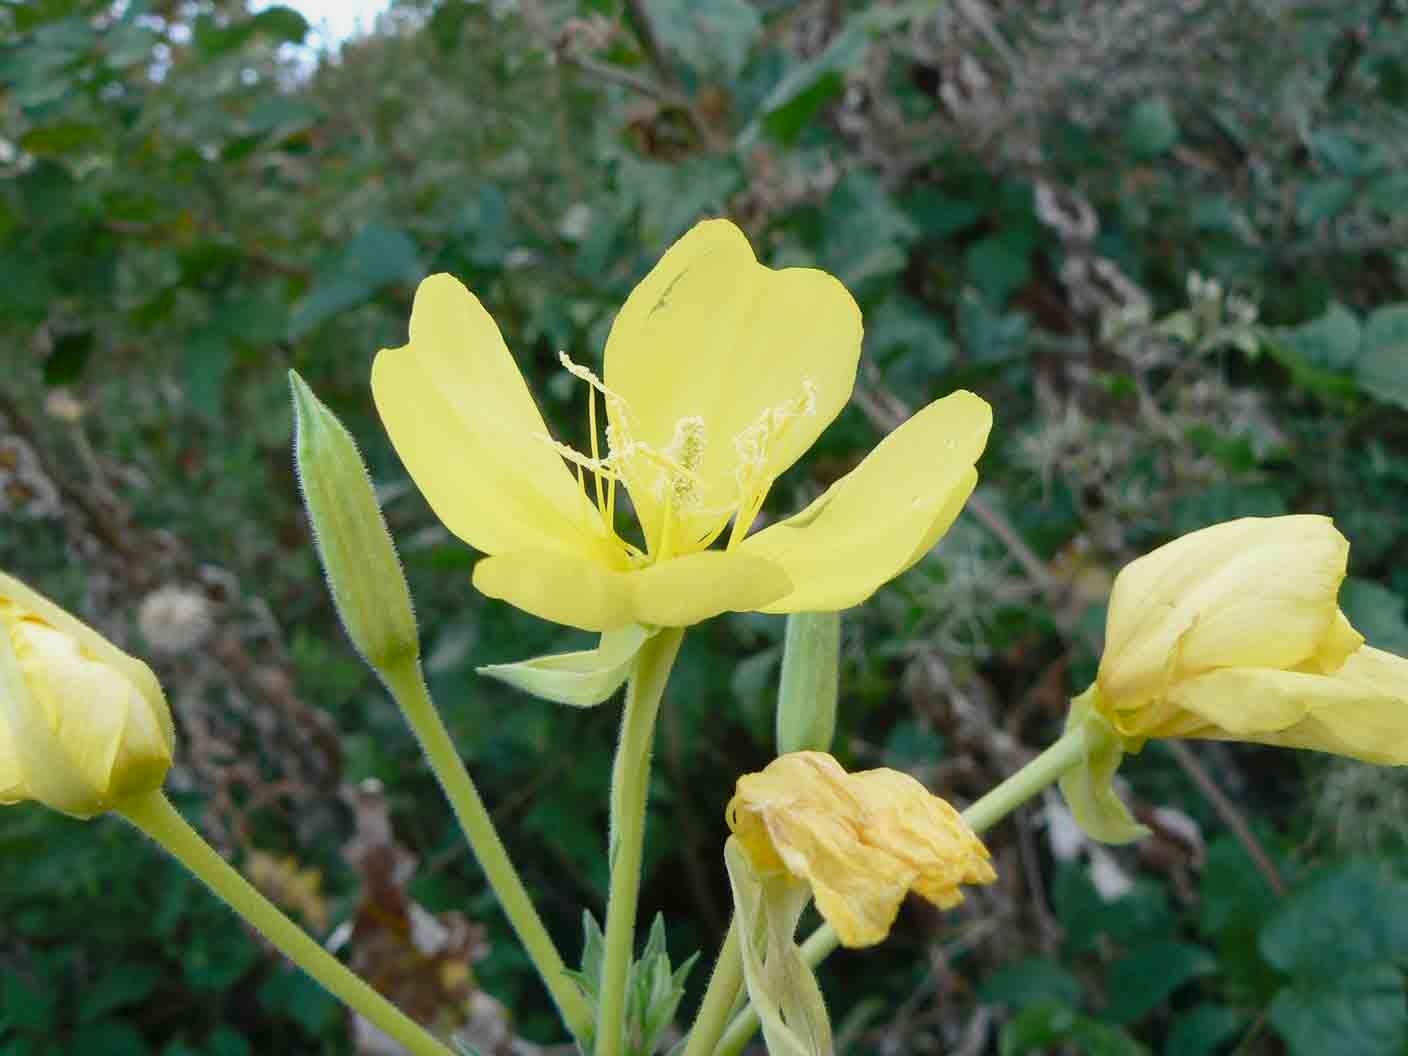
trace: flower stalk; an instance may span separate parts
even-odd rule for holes
[[[494,895],[550,994],[565,1025],[574,1036],[583,1037],[590,1031],[591,1011],[570,976],[509,857],[490,816],[430,696],[418,660],[410,659],[384,669],[381,674],[417,739],[456,816]]]
[[[652,747],[656,719],[666,682],[683,636],[683,629],[663,629],[641,647],[627,690],[618,749],[613,766],[610,797],[609,890],[595,1042],[595,1056],[618,1056],[623,1050],[627,989],[634,946],[634,929],[639,892]]]
[[[413,1056],[452,1056],[452,1052],[346,967],[280,911],[231,866],[189,824],[159,790],[126,799],[116,809],[152,840],[158,843],[292,961],[328,991],[405,1048]]]
[[[1084,761],[1090,748],[1086,726],[1071,729],[1041,753],[961,813],[975,833],[983,833],[1058,780],[1064,774]],[[723,998],[712,993],[715,979],[727,979],[727,972],[720,964],[715,970],[701,1007],[699,1018],[691,1032],[686,1056],[739,1056],[759,1027],[758,1015],[750,1005],[742,1009],[719,1035],[710,1038],[707,1033],[719,1030],[714,1020],[704,1021],[703,1011]],[[840,937],[830,923],[823,923],[801,945],[803,959],[813,969],[840,945]],[[727,940],[720,954],[720,961],[729,953]],[[736,944],[732,958],[738,960]]]

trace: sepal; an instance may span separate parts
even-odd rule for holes
[[[1059,785],[1068,807],[1083,831],[1093,839],[1109,844],[1128,843],[1148,835],[1150,830],[1136,821],[1114,788],[1114,778],[1127,747],[1126,742],[1094,705],[1099,686],[1092,685],[1085,693],[1073,699],[1066,723],[1066,733],[1082,728],[1085,739],[1085,750],[1082,760],[1060,778]],[[1136,751],[1141,744],[1127,746]]]
[[[629,677],[639,650],[655,632],[655,628],[637,624],[630,624],[603,633],[596,649],[542,656],[514,663],[482,666],[477,669],[479,673],[499,680],[540,698],[576,707],[592,707],[607,700]]]
[[[831,1056],[834,1050],[830,1023],[820,988],[794,937],[798,921],[811,895],[808,885],[782,873],[767,875],[759,872],[735,835],[725,843],[725,861],[733,896],[747,993],[758,1016],[769,1056]]]

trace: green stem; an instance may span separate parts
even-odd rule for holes
[[[1059,779],[1068,770],[1085,758],[1088,744],[1085,724],[1081,723],[1064,733],[1059,739],[1017,771],[963,811],[963,817],[975,832],[982,833]]]
[[[619,744],[613,767],[610,798],[609,889],[595,1046],[595,1056],[620,1056],[623,1049],[627,989],[634,946],[634,930],[639,891],[652,746],[656,718],[668,675],[683,636],[682,628],[661,629],[641,647],[627,690]]]
[[[496,898],[555,1003],[563,1021],[574,1037],[587,1037],[591,1028],[591,1008],[569,975],[561,957],[535,909],[482,800],[428,692],[418,660],[413,658],[385,669],[381,673],[417,739],[454,812]]]
[[[166,850],[283,953],[322,986],[416,1056],[452,1056],[452,1052],[358,977],[289,919],[220,856],[182,817],[159,790],[123,802],[118,809],[125,817]]]
[[[1055,742],[1024,766],[963,811],[963,817],[975,832],[983,833],[1050,785],[1085,758],[1087,747],[1086,727],[1082,724],[1066,732]],[[734,1018],[713,1052],[713,1056],[738,1056],[756,1031],[759,1025],[756,1012],[748,1005]],[[803,956],[813,968],[838,947],[840,940],[829,924],[823,924],[802,943]]]
[[[688,1040],[682,1056],[711,1056],[727,1025],[734,1005],[743,984],[743,973],[737,917],[731,921],[718,955],[714,970],[688,1036]]]

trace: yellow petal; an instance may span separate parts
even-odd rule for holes
[[[0,683],[0,804],[11,804],[27,798],[22,770],[8,716],[11,706],[6,686]]]
[[[1260,669],[1238,669],[1211,672],[1186,682],[1177,693],[1178,704],[1207,720],[1210,729],[1196,735],[1220,739],[1241,739],[1282,746],[1330,752],[1381,765],[1408,765],[1408,660],[1366,646],[1351,656],[1337,671],[1328,675]]]
[[[13,596],[0,599],[0,632],[4,633],[3,651],[5,721],[19,778],[7,799],[17,792],[77,817],[88,817],[106,810],[131,795],[152,791],[162,783],[172,760],[170,717],[158,686],[155,699],[148,697],[149,668],[108,644],[95,655],[83,639],[21,607]],[[133,666],[146,678],[128,678]],[[107,662],[110,653],[116,653],[124,662]],[[76,624],[69,616],[60,623]]]
[[[660,626],[688,626],[727,611],[753,611],[787,592],[792,586],[784,571],[766,560],[741,553],[714,550],[696,553],[637,570],[620,572],[583,559],[541,551],[529,551],[498,555],[481,561],[474,570],[474,585],[482,592],[548,620],[592,631],[605,631],[633,623]]]
[[[698,471],[703,509],[730,510],[736,505],[739,451],[734,442],[768,412],[814,398],[810,413],[793,415],[767,438],[758,475],[770,480],[790,466],[844,407],[853,388],[862,335],[861,315],[852,297],[835,278],[819,270],[796,268],[773,270],[758,264],[745,236],[726,219],[701,222],[678,241],[632,292],[612,325],[605,354],[605,383],[625,399],[630,415],[629,434],[659,451],[670,445],[680,419],[697,415],[706,423],[705,446]],[[656,523],[660,501],[645,479],[632,480],[631,495],[645,525]],[[611,422],[618,431],[624,426],[615,412]]]
[[[438,274],[425,279],[417,290],[410,325],[410,342],[401,348],[381,350],[373,365],[372,388],[377,409],[400,458],[439,518],[455,534],[485,554],[536,548],[581,556],[596,553],[603,530],[594,506],[586,500],[558,452],[547,442],[548,430],[493,320],[472,293],[450,275]]]
[[[1272,518],[1243,518],[1184,535],[1126,566],[1116,578],[1110,601],[1105,648],[1098,677],[1102,695],[1118,708],[1135,706],[1182,678],[1220,667],[1292,668],[1319,654],[1322,647],[1343,651],[1344,638],[1336,598],[1347,567],[1348,543],[1327,518],[1310,514]]]
[[[726,812],[728,824],[757,869],[764,874],[784,871],[809,883],[819,911],[847,946],[868,946],[884,939],[907,891],[912,890],[943,908],[961,902],[960,884],[989,883],[996,879],[985,847],[952,806],[932,794],[911,776],[885,768],[848,775],[831,756],[816,752],[798,752],[779,757],[762,772],[741,777]]]
[[[927,406],[882,440],[863,462],[796,516],[767,528],[740,544],[740,551],[763,556],[783,567],[796,585],[795,591],[763,609],[770,612],[837,610],[858,604],[929,551],[961,510],[976,482],[975,462],[983,450],[991,424],[991,409],[984,399],[961,390]]]

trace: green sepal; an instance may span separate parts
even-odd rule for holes
[[[1093,684],[1086,692],[1072,700],[1066,724],[1067,733],[1079,728],[1084,731],[1085,749],[1083,760],[1059,778],[1059,786],[1069,808],[1083,831],[1094,840],[1109,844],[1128,843],[1148,835],[1151,830],[1136,821],[1115,790],[1113,780],[1127,747],[1125,740],[1095,706],[1099,686]]]
[[[795,940],[796,925],[812,894],[808,885],[785,874],[767,876],[757,871],[736,837],[730,837],[725,844],[725,860],[734,902],[747,993],[759,1018],[769,1056],[833,1056],[834,1046],[828,1015],[817,980]]]
[[[776,719],[777,751],[779,755],[806,750],[824,752],[830,751],[837,720],[840,630],[841,618],[839,612],[799,612],[790,614],[787,619]]]
[[[592,707],[608,699],[630,676],[637,653],[657,629],[636,623],[602,633],[597,649],[542,656],[514,663],[482,666],[477,669],[479,673],[499,680],[540,698],[577,707]]]

